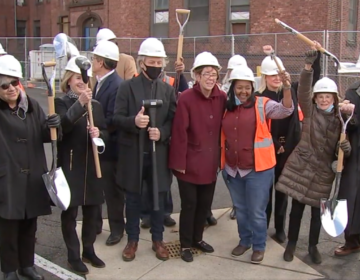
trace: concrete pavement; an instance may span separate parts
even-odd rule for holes
[[[109,231],[107,220],[104,220],[103,233],[98,236],[95,246],[97,255],[106,263],[106,267],[102,269],[93,268],[88,265],[90,272],[85,279],[93,280],[134,279],[142,280],[159,279],[171,279],[175,280],[180,279],[194,280],[231,279],[320,279],[324,278],[324,276],[297,258],[291,263],[283,261],[282,256],[284,249],[269,237],[267,247],[265,258],[261,265],[255,265],[250,263],[251,253],[251,249],[241,257],[235,258],[231,256],[232,249],[237,245],[239,241],[236,221],[230,220],[228,214],[230,210],[229,208],[222,209],[214,210],[214,214],[218,221],[218,225],[206,228],[204,236],[205,241],[214,246],[215,252],[211,254],[206,254],[202,253],[194,258],[194,262],[188,264],[175,256],[169,260],[164,262],[157,259],[151,248],[151,235],[148,230],[141,230],[139,245],[135,260],[131,262],[124,262],[121,258],[121,253],[127,242],[126,235],[119,244],[111,247],[105,245],[106,238],[108,237]],[[175,227],[171,229],[167,228],[164,235],[165,242],[173,248],[179,238],[178,229],[179,228]],[[81,232],[81,226],[82,222],[80,221],[77,228],[80,237]],[[178,221],[178,213],[172,216]]]

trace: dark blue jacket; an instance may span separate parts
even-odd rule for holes
[[[109,140],[106,144],[105,153],[101,156],[107,160],[117,160],[117,132],[114,127],[112,122],[114,110],[116,95],[121,82],[123,81],[115,70],[111,75],[107,77],[96,95],[96,90],[98,83],[96,84],[93,91],[93,98],[98,101],[102,105],[104,114],[106,121],[107,127],[110,135]]]

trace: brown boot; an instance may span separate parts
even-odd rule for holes
[[[263,261],[264,255],[264,251],[253,251],[253,253],[251,257],[251,263],[255,264],[259,264]]]
[[[352,247],[346,244],[343,246],[341,246],[336,249],[334,253],[337,256],[346,256],[351,254],[354,253],[360,252],[360,246],[356,246]]]
[[[128,262],[134,260],[135,258],[135,254],[137,250],[138,246],[138,242],[136,241],[128,241],[128,242],[125,248],[124,248],[122,256],[123,260]]]
[[[169,258],[169,254],[165,246],[163,241],[154,241],[152,247],[152,249],[155,253],[156,251],[156,257],[161,260],[164,261],[168,260]]]

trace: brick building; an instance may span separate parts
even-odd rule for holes
[[[95,42],[93,38],[101,27],[110,27],[119,38],[118,42],[121,51],[135,55],[142,39],[151,36],[162,38],[167,52],[172,60],[176,55],[177,40],[168,38],[177,38],[179,30],[175,14],[175,8],[191,9],[190,19],[185,31],[185,38],[183,55],[188,69],[192,63],[195,53],[206,50],[213,52],[224,66],[232,53],[239,53],[246,56],[252,68],[259,64],[263,58],[262,47],[265,43],[273,45],[279,55],[291,64],[298,65],[306,45],[273,22],[277,17],[299,31],[320,31],[306,34],[311,38],[324,43],[327,36],[328,49],[339,57],[341,61],[353,61],[358,57],[359,51],[358,37],[356,31],[360,30],[359,14],[360,0],[304,0],[300,1],[288,0],[0,0],[0,37],[48,37],[48,39],[17,40],[7,40],[6,46],[9,50],[20,52],[25,48],[25,52],[37,48],[40,44],[51,43],[53,36],[60,32],[66,33],[71,37],[86,37],[76,41],[80,50],[91,50]],[[233,34],[234,38],[223,36]],[[332,31],[326,34],[324,30]],[[285,33],[275,35],[270,33]],[[125,38],[140,38],[130,40]]]

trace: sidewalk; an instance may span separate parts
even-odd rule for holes
[[[135,260],[131,262],[124,262],[121,257],[122,251],[127,241],[127,236],[123,238],[119,244],[109,247],[104,244],[109,233],[108,221],[104,219],[103,233],[98,235],[95,246],[97,255],[106,263],[106,267],[102,269],[97,269],[87,265],[90,271],[85,279],[92,280],[139,279],[143,280],[162,279],[210,280],[227,279],[294,279],[319,279],[324,278],[321,274],[295,257],[291,263],[283,261],[282,256],[285,249],[268,236],[267,248],[264,260],[261,265],[250,264],[251,249],[242,256],[237,258],[231,257],[231,251],[238,243],[237,222],[229,219],[229,209],[212,210],[214,215],[218,220],[218,225],[206,228],[203,239],[214,247],[215,252],[211,254],[199,253],[192,263],[187,263],[176,257],[177,253],[176,242],[179,238],[178,225],[173,228],[166,228],[164,235],[164,241],[170,243],[172,259],[164,262],[157,259],[151,248],[151,236],[148,230],[141,229],[140,241]],[[78,222],[77,232],[81,235],[81,222]],[[171,216],[178,222],[178,213]]]

